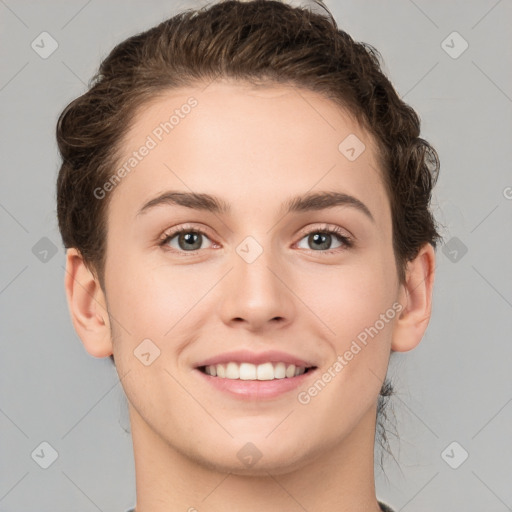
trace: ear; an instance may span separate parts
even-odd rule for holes
[[[109,356],[113,351],[106,300],[98,280],[86,266],[82,257],[78,250],[71,248],[66,251],[66,265],[65,286],[68,305],[73,325],[87,352],[94,357],[100,358]]]
[[[431,314],[435,264],[435,253],[432,245],[428,242],[420,250],[416,258],[408,263],[406,274],[406,282],[400,286],[399,302],[404,307],[395,323],[391,351],[404,352],[413,349],[420,343],[429,322]]]

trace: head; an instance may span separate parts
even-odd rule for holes
[[[379,52],[367,44],[356,42],[329,16],[277,2],[263,0],[250,2],[222,2],[196,12],[186,11],[117,45],[103,61],[87,92],[68,105],[58,120],[57,138],[62,160],[57,186],[57,213],[64,246],[68,248],[67,287],[75,327],[90,355],[115,358],[131,408],[167,441],[192,456],[230,466],[206,440],[220,435],[219,426],[204,419],[205,411],[195,406],[177,382],[196,390],[195,365],[209,356],[239,348],[288,350],[308,357],[322,374],[330,369],[332,379],[318,395],[309,391],[293,404],[304,423],[324,424],[322,435],[296,454],[298,426],[285,426],[276,436],[260,437],[276,425],[276,400],[244,404],[243,415],[228,402],[220,423],[238,439],[252,440],[268,455],[274,441],[282,448],[266,459],[276,468],[285,460],[298,464],[348,434],[369,412],[378,413],[377,424],[382,425],[385,400],[393,390],[385,378],[390,352],[411,350],[418,344],[428,323],[433,275],[433,252],[440,237],[429,205],[439,166],[435,150],[420,136],[420,120],[412,108],[402,101],[381,69]],[[327,210],[298,208],[287,211],[288,199],[321,191],[345,194],[345,201]],[[148,338],[160,353],[150,366],[142,365],[133,352]],[[196,195],[158,202],[153,200],[170,190]],[[320,255],[310,248],[323,239],[332,253]],[[339,354],[353,353],[341,370],[333,369]],[[248,238],[253,257],[244,259],[239,248]],[[183,254],[192,239],[182,236],[196,232],[193,256]],[[73,299],[72,288],[78,280],[84,290]],[[219,198],[219,209],[202,193]],[[308,203],[332,202],[326,195]],[[340,227],[338,234],[324,235],[332,227]],[[184,227],[181,236],[171,228]],[[332,410],[338,405],[350,414]],[[203,209],[193,209],[202,198]],[[289,445],[278,436],[287,435]]]

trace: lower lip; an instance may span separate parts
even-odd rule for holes
[[[316,372],[316,368],[301,375],[290,378],[276,379],[266,381],[233,379],[214,377],[203,372],[195,368],[196,372],[209,384],[218,390],[223,391],[235,397],[247,400],[255,400],[275,398],[293,390],[302,385],[310,376]]]

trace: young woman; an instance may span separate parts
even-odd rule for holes
[[[378,52],[340,30],[331,16],[273,1],[258,0],[246,2],[224,1],[198,11],[186,11],[119,44],[104,60],[88,92],[71,103],[60,116],[56,133],[63,162],[57,183],[59,228],[68,254],[65,284],[73,324],[89,355],[113,359],[128,401],[135,461],[137,500],[135,512],[206,511],[366,511],[392,510],[375,496],[374,445],[384,401],[392,390],[385,378],[391,352],[412,350],[420,342],[429,322],[438,232],[429,205],[439,166],[435,150],[421,137],[418,115],[401,100],[380,68]]]

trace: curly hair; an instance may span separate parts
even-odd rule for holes
[[[413,259],[424,244],[429,243],[435,248],[440,238],[430,207],[431,193],[439,171],[437,152],[420,135],[420,120],[414,110],[401,99],[381,69],[379,52],[368,44],[355,41],[337,25],[332,15],[319,0],[316,4],[325,10],[326,14],[272,0],[228,1],[219,2],[198,10],[188,9],[146,31],[129,38],[117,45],[103,61],[92,79],[87,92],[70,103],[59,116],[56,133],[62,164],[57,181],[57,215],[64,246],[77,248],[89,268],[97,277],[103,289],[106,250],[108,197],[97,198],[93,191],[108,181],[119,160],[123,140],[133,123],[139,108],[166,91],[210,82],[219,77],[247,82],[257,85],[288,84],[321,94],[351,114],[376,139],[379,165],[391,207],[393,247],[399,283],[404,283],[407,262]],[[383,415],[383,402],[392,393],[386,381],[381,391],[378,413]]]

